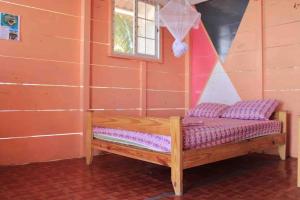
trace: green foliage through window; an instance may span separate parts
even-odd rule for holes
[[[117,54],[122,54],[128,56],[137,56],[148,57],[158,59],[160,55],[160,41],[159,36],[160,32],[156,25],[158,5],[148,3],[143,0],[114,0],[113,17],[113,40],[112,42],[113,46],[112,50]]]
[[[134,45],[133,38],[134,37],[133,32],[134,29],[133,24],[133,18],[132,16],[128,16],[121,14],[115,13],[114,20],[114,51],[117,52],[124,53],[133,54],[134,49]]]

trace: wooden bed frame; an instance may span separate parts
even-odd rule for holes
[[[88,119],[86,139],[86,161],[88,165],[92,163],[94,149],[112,153],[160,165],[171,167],[171,179],[173,186],[176,195],[183,195],[183,170],[189,168],[206,164],[239,156],[245,155],[252,152],[259,152],[263,153],[265,150],[269,150],[273,147],[277,147],[281,159],[285,161],[286,155],[286,141],[287,119],[286,112],[281,112],[275,113],[274,118],[282,123],[282,129],[281,133],[258,137],[253,139],[249,139],[238,143],[232,143],[214,146],[215,147],[187,150],[183,150],[183,142],[181,122],[181,118],[177,116],[168,118],[136,117],[104,117],[100,116],[95,112],[88,112]],[[93,138],[92,127],[97,126],[109,128],[124,129],[134,131],[138,131],[169,136],[171,136],[171,153],[163,153],[136,147],[102,140]]]

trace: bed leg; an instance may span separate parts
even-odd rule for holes
[[[93,150],[92,149],[88,152],[86,152],[86,164],[89,165],[92,163],[93,157]]]
[[[283,145],[279,145],[278,148],[278,152],[281,160],[286,160],[286,144],[281,144]]]
[[[174,190],[176,196],[181,196],[183,193],[183,140],[182,135],[181,124],[180,126],[181,121],[180,117],[171,117],[170,120],[171,143],[171,179]]]
[[[183,170],[181,170],[175,167],[172,167],[171,170],[171,179],[174,190],[175,195],[177,196],[181,196],[183,193]]]
[[[287,133],[287,112],[280,112],[276,113],[276,114],[275,118],[281,122],[282,128],[282,134],[285,134],[284,144],[279,144],[278,148],[278,152],[281,160],[285,160],[286,158],[286,149]]]
[[[92,163],[94,151],[93,152],[92,142],[93,138],[92,127],[92,112],[88,112],[87,116],[87,120],[86,135],[86,164],[89,165]]]

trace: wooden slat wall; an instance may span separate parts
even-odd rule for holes
[[[243,17],[240,25],[224,64],[224,68],[231,80],[238,93],[242,99],[258,99],[262,98],[262,59],[261,57],[262,53],[262,49],[261,45],[262,41],[261,37],[262,35],[262,20],[261,16],[262,10],[262,0],[250,0],[246,10]]]
[[[297,117],[300,113],[300,108],[299,104],[300,98],[300,81],[299,77],[300,73],[300,62],[299,58],[300,46],[300,40],[299,36],[300,32],[300,11],[300,0],[250,0],[248,6],[225,64],[226,71],[242,99],[274,98],[279,100],[283,103],[280,109],[289,111],[289,136],[288,140],[289,146],[289,154],[294,157],[297,157]]]
[[[147,115],[158,116],[183,115],[185,111],[185,99],[188,95],[185,90],[186,67],[185,58],[175,59],[172,54],[171,49],[173,38],[166,30],[162,30],[163,38],[163,58],[162,63],[116,58],[107,55],[110,47],[109,25],[109,6],[110,0],[92,0],[91,14],[90,71],[90,99],[86,99],[87,90],[81,88],[89,82],[83,73],[89,71],[81,65],[82,45],[81,41],[82,37],[81,0],[30,0],[0,0],[0,12],[7,12],[21,16],[21,42],[16,42],[0,40],[0,118],[1,122],[0,131],[0,164],[18,164],[78,157],[83,156],[83,141],[82,112],[86,107],[86,102],[90,101],[92,110],[97,110],[104,115],[116,114],[121,115]]]
[[[264,0],[264,59],[265,63],[264,68],[264,94],[265,98],[275,98],[281,100],[283,104],[281,109],[289,111],[289,129],[290,155],[297,158],[297,117],[300,113],[300,78],[299,80],[300,72],[300,61],[299,57],[300,47],[300,11],[299,13],[300,5],[300,0]]]
[[[5,12],[21,15],[21,42],[0,40],[0,118],[1,122],[0,131],[0,164],[18,164],[78,157],[82,155],[80,147],[82,139],[82,128],[80,124],[80,106],[79,102],[80,88],[79,60],[80,46],[80,0],[66,0],[62,1],[56,0],[34,0],[30,1],[22,0],[12,0],[6,1],[0,0],[0,12]]]
[[[92,28],[91,55],[91,72],[92,70],[91,101],[92,109],[99,110],[104,114],[161,116],[182,115],[185,113],[185,62],[184,57],[178,59],[174,58],[171,49],[173,38],[166,29],[162,31],[163,58],[161,63],[157,62],[148,62],[139,60],[123,59],[109,56],[110,42],[109,31],[102,27],[110,27],[110,0],[92,0],[92,17],[91,24]]]

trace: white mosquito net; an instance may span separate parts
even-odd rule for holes
[[[179,57],[184,54],[188,50],[188,46],[183,40],[192,27],[197,28],[200,22],[201,14],[197,12],[195,8],[186,0],[169,0],[167,4],[164,7],[160,9],[159,14],[159,18],[161,22],[160,26],[164,26],[168,29],[175,39],[175,40],[172,46],[174,56]]]
[[[175,40],[172,46],[173,52],[176,57],[180,57],[182,55],[188,50],[188,46],[183,40],[192,27],[197,28],[200,22],[201,18],[201,14],[197,12],[195,8],[189,3],[193,1],[193,4],[203,2],[208,0],[138,0],[140,1],[158,6],[159,5],[165,5],[156,13],[156,17],[155,21],[157,26],[161,26],[166,27],[173,36],[174,36]],[[121,8],[126,8],[131,9],[134,4],[134,0],[115,0],[117,4],[121,6]]]

